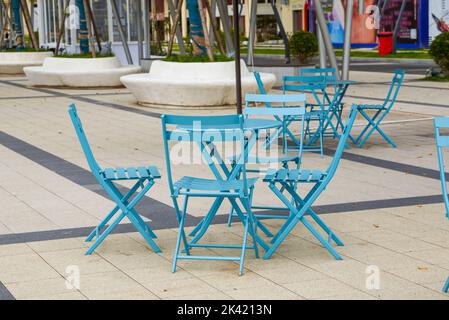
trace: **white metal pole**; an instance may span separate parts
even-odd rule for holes
[[[343,53],[342,76],[342,80],[348,80],[349,78],[350,54],[351,50],[352,21],[354,1],[352,0],[347,0],[346,6],[346,12],[344,34],[344,46]]]
[[[144,43],[144,58],[150,58],[150,45],[149,24],[149,9],[148,0],[142,0],[142,9],[143,13],[142,15],[143,23]]]
[[[326,50],[321,32],[320,28],[318,23],[316,23],[317,33],[319,48],[320,68],[327,68],[327,57]]]
[[[335,54],[327,26],[320,0],[315,0],[313,1],[317,19],[321,32],[326,50],[331,66],[337,70],[336,74],[339,81],[341,78],[339,71]]]

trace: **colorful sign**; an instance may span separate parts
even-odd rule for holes
[[[434,0],[429,1],[429,36],[431,41],[438,35],[443,32],[449,32],[449,0],[440,0],[438,1]]]
[[[351,44],[358,46],[375,46],[377,43],[377,32],[382,31],[388,31],[392,32],[395,28],[403,0],[389,0],[384,10],[376,6],[378,1],[372,0],[364,0],[364,4],[363,8],[359,8],[360,1],[354,1],[354,7],[352,21],[352,33]],[[400,21],[397,39],[397,45],[408,47],[420,47],[420,32],[419,28],[420,22],[421,8],[419,0],[407,0],[402,17]],[[324,6],[324,11],[328,22],[328,26],[332,41],[334,45],[339,46],[343,45],[344,39],[344,31],[346,7],[347,0],[333,0]],[[441,0],[448,3],[444,8],[449,9],[449,0]],[[441,1],[429,1],[434,4]],[[425,13],[427,18],[427,9]]]
[[[408,0],[406,4],[400,24],[397,39],[397,43],[399,44],[418,45],[419,6],[419,0]],[[381,17],[380,27],[382,31],[393,31],[398,20],[398,16],[403,2],[403,0],[390,0],[386,8],[384,13]]]
[[[375,44],[377,31],[375,27],[373,27],[371,22],[372,18],[372,8],[376,0],[364,0],[364,5],[363,10],[359,10],[359,1],[354,1],[354,7],[352,19],[352,35],[351,40],[352,44]],[[342,45],[344,41],[344,30],[345,24],[346,0],[334,0],[331,4],[325,7],[325,14],[328,22],[328,26],[332,42],[336,45]],[[362,15],[358,14],[363,11]]]

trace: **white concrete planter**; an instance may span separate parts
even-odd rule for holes
[[[142,72],[140,66],[122,66],[117,57],[99,58],[70,58],[54,57],[45,59],[42,67],[28,67],[23,69],[32,85],[39,86],[74,87],[113,87],[122,86],[120,79],[121,76]]]
[[[39,66],[43,64],[44,59],[53,55],[53,52],[0,52],[0,74],[22,74],[24,67],[31,66]]]
[[[235,81],[235,66],[233,61],[227,62],[189,63],[185,63],[158,61],[153,61],[149,74],[144,74],[132,75],[121,77],[123,84],[132,92],[139,104],[160,105],[168,106],[189,107],[222,106],[236,104]],[[248,92],[258,92],[257,84],[253,75],[247,68],[242,59],[241,73],[242,77],[242,89],[243,95]],[[261,76],[266,89],[270,90],[276,80],[275,75],[268,73],[262,73]]]

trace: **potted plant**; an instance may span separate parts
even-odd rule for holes
[[[314,33],[303,31],[299,31],[292,34],[289,41],[290,50],[293,56],[297,58],[301,64],[306,64],[310,58],[316,56],[318,52],[318,41]]]

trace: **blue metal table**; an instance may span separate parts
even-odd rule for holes
[[[332,100],[327,90],[323,91],[325,98],[329,104],[329,107],[327,111],[326,120],[323,129],[324,133],[330,127],[333,135],[339,138],[340,135],[338,131],[340,127],[342,132],[344,128],[343,122],[341,118],[340,108],[342,108],[342,101],[346,93],[349,86],[357,83],[356,81],[348,80],[331,80],[326,82],[326,86],[329,87],[334,86],[335,90]],[[336,122],[335,124],[332,122],[335,117]]]

